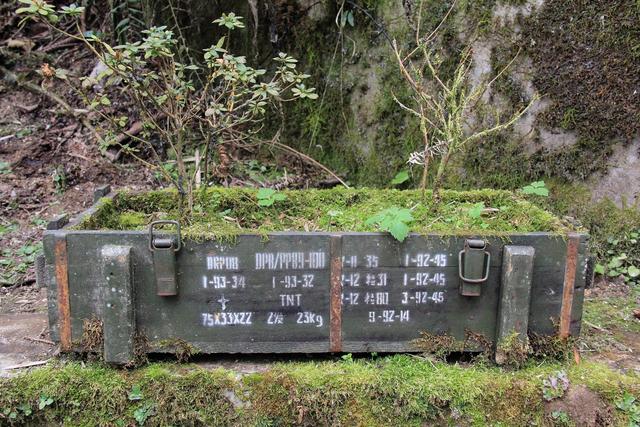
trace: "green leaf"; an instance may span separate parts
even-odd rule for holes
[[[410,222],[414,219],[409,209],[400,209],[395,212],[395,219],[401,221],[406,222]]]
[[[399,185],[409,180],[409,175],[408,171],[404,170],[399,172],[398,172],[391,182],[391,185]]]
[[[536,195],[545,197],[549,197],[549,190],[547,189],[544,181],[536,181],[522,188],[522,192],[525,194]]]
[[[223,13],[221,17],[213,21],[213,23],[217,23],[219,26],[223,26],[231,30],[237,28],[244,28],[245,26],[241,21],[242,17],[236,15],[232,11],[228,14]]]
[[[393,237],[400,241],[403,241],[409,233],[409,229],[408,224],[414,220],[410,210],[405,208],[400,208],[396,206],[391,207],[379,212],[366,220],[365,224],[370,225],[377,224],[382,231],[387,231],[391,233]]]
[[[38,409],[41,410],[48,406],[52,404],[54,400],[50,397],[48,397],[45,395],[41,395],[39,399],[38,405]]]
[[[55,71],[55,76],[60,79],[62,80],[66,80],[68,79],[67,72],[65,69],[60,68],[56,68]]]
[[[351,27],[354,27],[354,16],[352,11],[348,11],[347,14],[347,21]]]
[[[281,193],[276,192],[276,190],[269,188],[262,188],[258,190],[258,191],[256,196],[258,200],[258,205],[264,207],[271,206],[277,201],[282,201],[286,199],[286,195]]]
[[[273,189],[269,188],[260,188],[257,193],[257,198],[260,199],[265,199],[270,198],[277,192]]]
[[[595,265],[594,270],[595,273],[600,275],[604,275],[605,273],[605,269],[604,265],[598,263],[598,264]]]
[[[140,400],[143,398],[142,391],[140,386],[136,384],[137,385],[133,385],[131,391],[129,392],[128,399],[132,401],[135,401]]]
[[[84,7],[81,7],[74,4],[69,5],[71,6],[63,6],[61,12],[61,13],[69,16],[76,17],[81,15],[85,9]]]
[[[388,230],[395,239],[399,241],[403,241],[408,236],[409,232],[409,227],[403,222],[395,222],[389,225]]]
[[[144,425],[149,417],[155,414],[155,404],[151,403],[147,403],[142,406],[136,409],[133,414],[134,418],[138,423],[140,425]]]
[[[635,278],[640,276],[640,269],[632,265],[627,268],[627,273],[630,278]]]
[[[269,199],[259,199],[258,201],[258,205],[264,207],[272,206],[274,204],[275,200],[271,198],[267,198]]]
[[[18,406],[18,410],[19,410],[24,413],[25,416],[29,416],[32,414],[32,410],[31,406],[27,403],[21,404],[23,405]]]
[[[608,263],[608,267],[611,269],[617,268],[621,266],[622,264],[622,262],[618,257],[614,258]]]
[[[475,219],[480,218],[485,208],[485,206],[484,202],[479,202],[475,204],[474,204],[472,208],[469,209],[468,214],[471,218]]]
[[[32,13],[37,11],[37,8],[33,7],[24,7],[22,8],[18,8],[15,13],[18,14],[28,13]]]
[[[7,174],[11,172],[11,170],[10,163],[8,162],[1,161],[0,164],[0,174]]]

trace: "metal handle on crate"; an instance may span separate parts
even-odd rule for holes
[[[469,240],[465,240],[464,249],[459,252],[458,260],[459,278],[461,279],[460,288],[460,293],[465,296],[479,296],[481,291],[479,284],[488,281],[490,267],[491,255],[486,249],[486,242],[482,240]]]
[[[176,253],[182,248],[180,229],[180,225],[178,221],[166,220],[161,220],[150,223],[149,228],[149,248],[153,255],[153,266],[156,279],[156,295],[164,297],[178,295],[178,288],[176,272]],[[175,225],[177,234],[177,245],[174,238],[158,238],[154,237],[154,227],[163,224]]]
[[[160,225],[164,225],[166,224],[175,226],[178,239],[177,240],[177,244],[175,248],[173,248],[174,252],[178,252],[181,248],[182,245],[181,240],[181,233],[180,224],[178,221],[170,220],[159,220],[149,223],[149,250],[154,251],[157,249],[167,249],[167,240],[171,240],[171,246],[173,246],[173,239],[155,239],[153,235],[154,228]]]

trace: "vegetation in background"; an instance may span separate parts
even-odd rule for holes
[[[85,8],[72,5],[56,9],[52,4],[38,0],[20,0],[26,5],[15,12],[45,24],[52,30],[83,43],[106,68],[96,77],[75,77],[62,68],[43,67],[43,77],[62,79],[85,102],[88,108],[109,124],[114,135],[103,143],[117,146],[151,169],[157,171],[177,188],[181,197],[186,199],[189,213],[193,207],[193,193],[199,170],[188,168],[184,158],[200,146],[204,150],[204,184],[208,183],[209,166],[207,162],[210,150],[231,141],[244,142],[251,140],[263,119],[268,108],[277,109],[281,104],[299,99],[314,99],[318,97],[313,88],[306,87],[304,82],[309,76],[296,70],[297,60],[281,52],[273,60],[277,67],[270,77],[266,77],[267,71],[248,66],[245,57],[231,54],[228,49],[231,32],[246,25],[232,11],[213,21],[228,32],[204,52],[204,70],[196,63],[180,63],[177,54],[180,46],[173,33],[164,27],[153,27],[142,32],[146,35],[139,42],[112,45],[96,34],[83,31],[80,20]],[[131,131],[129,118],[113,112],[108,91],[110,87],[119,88],[120,95],[132,101],[140,115],[142,132],[138,134]],[[175,176],[163,167],[164,159],[153,141],[153,135],[158,135],[175,160]],[[149,150],[151,158],[145,158],[139,154],[141,149]],[[133,143],[124,143],[126,138]]]
[[[616,236],[610,236],[606,241],[606,258],[608,262],[604,264],[600,263],[596,264],[595,271],[598,274],[606,275],[612,278],[621,277],[627,282],[640,284],[640,252],[638,243],[640,239],[640,227],[639,229]]]
[[[177,425],[366,425],[370,426],[431,424],[452,420],[464,425],[496,425],[517,426],[543,423],[546,415],[543,397],[552,379],[563,373],[560,382],[586,387],[609,408],[619,408],[612,411],[618,425],[631,421],[638,408],[634,400],[640,391],[640,383],[634,374],[621,374],[599,364],[586,362],[578,365],[548,362],[531,364],[516,372],[480,365],[463,366],[404,355],[366,359],[346,357],[339,361],[282,363],[273,365],[268,371],[238,377],[234,372],[221,369],[210,371],[191,365],[153,364],[134,371],[114,370],[99,364],[59,363],[10,378],[0,378],[0,424],[63,423],[77,425]],[[555,401],[562,396],[554,392]]]
[[[518,110],[504,122],[496,114],[496,122],[484,128],[469,123],[476,116],[480,100],[498,77],[506,71],[508,66],[498,72],[497,76],[490,80],[472,84],[471,77],[472,58],[470,46],[464,49],[451,77],[444,77],[441,69],[443,61],[439,53],[438,43],[440,23],[432,33],[426,36],[421,33],[424,0],[420,0],[417,6],[415,30],[415,46],[410,49],[408,53],[398,47],[397,41],[393,40],[393,52],[403,78],[412,90],[412,102],[407,106],[396,98],[398,105],[418,118],[423,142],[423,150],[411,154],[408,162],[423,166],[423,171],[420,186],[423,192],[426,187],[430,163],[433,158],[439,158],[435,179],[432,186],[433,192],[437,195],[452,155],[465,150],[473,150],[472,143],[480,143],[482,139],[506,129],[515,123],[526,111],[531,104]],[[443,19],[446,19],[455,6],[455,1]]]

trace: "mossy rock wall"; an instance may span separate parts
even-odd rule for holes
[[[449,176],[449,187],[489,186],[512,189],[544,176],[573,181],[588,181],[596,195],[610,195],[619,202],[624,195],[632,201],[640,182],[638,153],[640,141],[640,5],[634,1],[580,0],[569,2],[554,0],[460,0],[440,31],[444,68],[452,68],[463,45],[473,45],[472,82],[492,77],[517,54],[510,70],[497,80],[475,122],[487,121],[497,111],[505,117],[537,96],[541,97],[513,129],[489,138],[458,156]],[[323,1],[297,0],[256,0],[234,5],[250,25],[244,30],[244,41],[239,43],[253,62],[266,67],[270,58],[282,49],[300,59],[299,67],[312,76],[312,83],[321,95],[319,99],[287,104],[283,116],[274,116],[267,134],[283,124],[283,141],[329,165],[355,185],[384,186],[406,163],[409,153],[421,147],[417,121],[397,105],[392,96],[406,103],[411,100],[391,54],[390,39],[407,48],[411,46],[419,1],[385,0]],[[435,28],[451,6],[451,1],[425,0],[422,24],[425,35]],[[342,23],[336,17],[349,11],[354,19]],[[217,38],[212,28],[211,39],[204,42],[202,32],[198,33],[198,46]],[[199,11],[195,1],[188,10]],[[420,172],[413,171],[415,184]]]

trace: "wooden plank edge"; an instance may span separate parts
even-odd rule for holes
[[[71,322],[69,295],[68,268],[67,241],[65,234],[56,237],[54,249],[55,269],[55,273],[57,288],[58,314],[60,341],[61,350],[66,352],[71,351],[72,347]]]
[[[341,278],[342,274],[342,239],[340,235],[331,236],[330,245],[331,262],[330,269],[330,352],[342,352],[342,282]]]
[[[565,339],[569,337],[570,333],[571,321],[577,268],[578,256],[578,252],[580,241],[580,235],[572,233],[568,235],[566,260],[561,310],[560,314],[559,333],[560,338]]]

